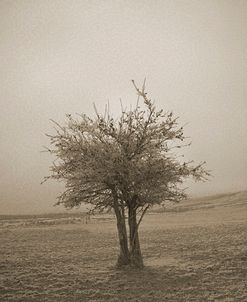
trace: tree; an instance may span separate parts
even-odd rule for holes
[[[130,265],[134,267],[143,267],[143,260],[141,252],[138,230],[146,211],[155,205],[163,205],[167,200],[177,202],[187,197],[181,185],[185,179],[191,176],[196,180],[205,180],[209,174],[204,168],[204,162],[196,165],[191,162],[182,162],[174,153],[174,149],[190,145],[184,143],[185,137],[183,133],[183,127],[178,126],[177,118],[171,112],[157,111],[152,100],[148,98],[145,89],[145,80],[141,90],[132,81],[138,96],[137,106],[132,110],[122,110],[121,117],[113,118],[107,109],[103,115],[99,114],[95,106],[96,115],[93,119],[83,114],[77,119],[67,114],[66,125],[62,126],[54,121],[56,133],[49,136],[53,148],[47,150],[56,157],[51,168],[51,174],[48,178],[65,181],[65,190],[58,198],[57,204],[62,204],[68,208],[80,206],[83,202],[92,206],[91,211],[103,211],[111,209],[115,211],[120,248],[120,252],[117,263],[118,266]],[[139,104],[140,97],[143,102]]]

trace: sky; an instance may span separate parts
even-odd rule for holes
[[[179,118],[181,125],[186,123],[185,132],[192,142],[192,146],[184,151],[187,158],[196,162],[205,161],[213,176],[207,183],[187,183],[189,196],[196,196],[238,191],[247,189],[247,55],[247,1],[243,0],[183,0],[148,0],[113,0],[90,1],[84,0],[44,0],[40,1],[28,0],[17,1],[0,0],[0,79],[1,83],[0,96],[0,214],[35,213],[60,211],[64,209],[53,206],[59,193],[63,191],[63,184],[52,181],[40,185],[43,177],[48,175],[52,160],[50,155],[42,152],[44,146],[49,146],[49,139],[44,135],[53,131],[50,119],[63,123],[66,114],[84,113],[94,115],[93,102],[101,112],[109,100],[112,115],[117,114],[121,98],[124,105],[129,106],[136,102],[136,94],[131,83],[132,78],[140,85],[145,77],[147,78],[147,92],[158,108],[173,111]]]

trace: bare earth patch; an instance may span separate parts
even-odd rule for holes
[[[140,232],[143,256],[146,266],[144,270],[136,271],[128,269],[120,271],[113,268],[119,251],[114,219],[93,219],[88,225],[79,220],[73,224],[21,225],[1,226],[0,233],[0,301],[132,301],[247,301],[247,205],[244,201],[241,205],[221,206],[217,208],[202,208],[179,212],[172,212],[147,215]]]

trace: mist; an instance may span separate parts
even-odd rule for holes
[[[207,183],[187,183],[190,197],[236,191],[247,190],[247,168],[247,84],[247,1],[232,1],[109,1],[47,1],[4,1],[0,1],[0,78],[1,82],[0,99],[0,119],[1,123],[0,136],[0,193],[0,214],[19,213],[38,213],[64,210],[53,205],[56,201],[56,197],[63,189],[63,183],[47,182],[40,186],[43,177],[49,175],[49,167],[53,160],[49,154],[41,152],[45,146],[49,146],[49,140],[45,135],[53,130],[50,119],[63,123],[66,114],[84,113],[94,116],[93,103],[97,105],[99,111],[104,110],[105,103],[109,102],[112,114],[118,115],[121,97],[123,105],[127,107],[136,103],[136,94],[131,83],[131,78],[141,85],[144,78],[147,77],[147,90],[149,97],[155,100],[156,108],[173,111],[179,118],[181,125],[186,123],[185,134],[191,138],[192,146],[184,151],[186,158],[200,162],[206,160],[208,169],[212,171],[212,178]]]

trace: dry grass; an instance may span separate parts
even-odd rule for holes
[[[75,223],[40,223],[26,224],[20,222],[20,216],[17,224],[13,222],[6,224],[9,218],[2,219],[0,231],[0,301],[134,301],[247,301],[247,198],[239,193],[234,199],[227,195],[222,198],[215,207],[203,207],[202,204],[210,203],[210,199],[188,202],[186,210],[176,210],[163,213],[146,215],[140,232],[143,254],[146,265],[145,270],[137,271],[127,269],[122,271],[115,270],[114,266],[118,251],[118,244],[115,229],[115,223],[113,219],[94,219],[88,224],[83,223],[77,216],[75,220],[68,218]],[[30,218],[25,218],[23,222]]]

